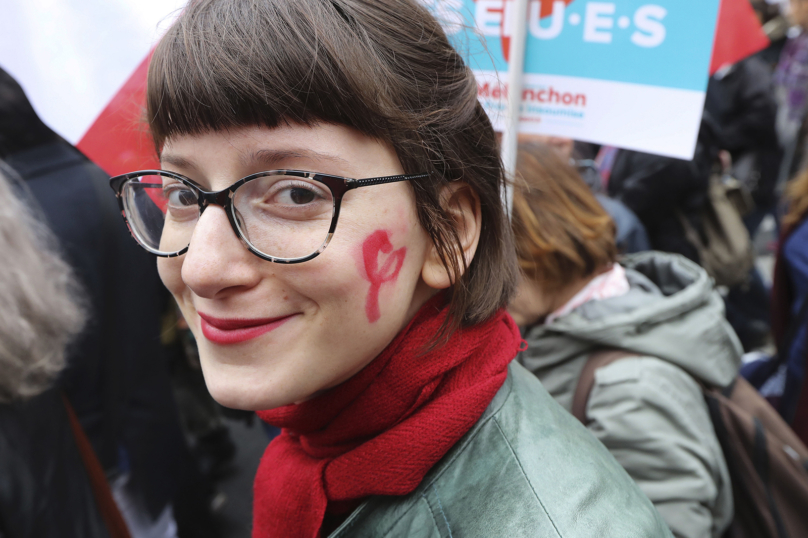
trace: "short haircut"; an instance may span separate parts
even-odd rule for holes
[[[393,146],[406,173],[431,173],[428,179],[411,181],[420,221],[433,242],[451,276],[459,274],[459,238],[450,213],[441,207],[440,192],[449,181],[462,180],[472,187],[481,199],[482,232],[476,255],[462,278],[453,278],[449,323],[452,328],[480,323],[507,304],[519,277],[508,220],[500,194],[505,178],[491,122],[478,101],[475,78],[432,15],[415,0],[192,0],[155,49],[148,73],[147,115],[158,152],[169,137],[247,126],[275,127],[284,124],[314,125],[321,122],[348,126]]]
[[[64,367],[66,347],[83,327],[86,309],[76,280],[71,269],[56,253],[55,240],[45,225],[45,217],[33,213],[15,194],[2,172],[5,167],[0,166],[0,238],[0,252],[4,252],[3,261],[0,265],[0,403],[19,401],[36,396],[48,388]]]
[[[573,167],[566,163],[550,148],[542,144],[520,144],[517,164],[518,176],[514,190],[512,223],[519,263],[524,275],[546,290],[556,289],[593,274],[597,270],[612,264],[616,260],[615,224]]]

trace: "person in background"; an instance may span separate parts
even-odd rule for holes
[[[806,130],[806,115],[808,111],[808,34],[805,30],[808,26],[808,2],[804,0],[791,0],[789,18],[795,26],[789,31],[788,40],[783,49],[774,75],[775,93],[778,104],[777,122],[776,124],[778,139],[783,152],[783,158],[778,177],[778,183],[782,188],[798,171],[806,168]]]
[[[514,190],[512,224],[523,278],[509,309],[529,346],[517,358],[567,411],[573,411],[573,401],[584,366],[595,353],[617,349],[623,357],[597,369],[588,401],[578,412],[590,431],[602,442],[648,496],[678,538],[720,537],[733,518],[732,488],[724,456],[713,427],[700,384],[727,387],[737,376],[741,351],[737,338],[723,317],[723,304],[704,269],[679,255],[651,251],[624,257],[617,263],[613,223],[575,172],[544,145],[521,145],[517,165],[519,177]]]
[[[752,240],[766,215],[776,216],[777,197],[775,191],[782,155],[779,147],[775,128],[777,109],[770,71],[761,58],[753,56],[732,65],[726,66],[710,77],[706,96],[705,109],[716,121],[719,127],[718,146],[730,156],[726,172],[731,174],[750,195],[753,207],[742,218]],[[770,340],[769,291],[757,268],[753,266],[745,282],[731,287],[725,298],[727,317],[747,351],[763,347]]]
[[[635,212],[645,226],[653,249],[682,255],[698,264],[702,262],[697,248],[688,237],[682,222],[687,222],[702,238],[706,238],[704,212],[709,206],[708,190],[712,175],[717,173],[722,143],[722,127],[710,110],[705,109],[694,156],[690,161],[611,147],[602,147],[596,161],[609,194],[624,203]],[[749,272],[742,275],[742,282],[732,285],[725,299],[725,315],[748,352],[766,345],[769,337],[769,324],[766,309],[766,288],[756,268],[752,267]],[[747,226],[758,226],[766,212],[762,211],[759,216],[753,216],[739,233],[748,234]],[[758,192],[763,200],[770,196],[764,192],[771,187],[761,187]],[[750,120],[744,116],[739,123]],[[756,173],[753,169],[750,176]]]
[[[782,6],[788,2],[788,0],[751,0],[751,4],[757,15],[764,32],[770,41],[770,45],[766,48],[755,55],[762,60],[767,66],[770,73],[773,73],[778,63],[782,51],[787,41],[787,36],[790,24],[786,16],[784,15]]]
[[[161,317],[171,300],[161,285],[153,259],[133,244],[114,201],[108,198],[108,175],[44,124],[37,115],[19,84],[0,68],[0,156],[22,179],[21,194],[44,214],[46,224],[53,232],[66,261],[71,266],[88,296],[88,324],[69,350],[61,384],[113,485],[113,489],[134,536],[172,536],[177,533],[172,506],[184,477],[193,475],[171,388],[165,349],[160,343]],[[201,519],[205,511],[193,506],[189,520]]]
[[[56,255],[55,243],[39,215],[35,216],[17,197],[5,177],[0,172],[0,251],[4,254],[0,267],[0,538],[107,538],[108,534],[72,431],[65,406],[56,381],[66,365],[66,348],[83,327],[86,316],[79,285],[69,267]]]
[[[762,59],[755,55],[732,65],[726,66],[710,77],[706,94],[705,108],[715,120],[719,127],[718,145],[731,155],[732,175],[746,187],[751,195],[755,206],[751,213],[743,216],[750,236],[754,236],[763,218],[774,211],[776,202],[775,189],[781,158],[775,126],[777,113],[777,107],[771,73]]]
[[[696,248],[688,241],[681,220],[681,216],[689,220],[697,230],[703,229],[700,212],[706,201],[711,170],[717,159],[719,147],[717,142],[720,128],[710,114],[704,113],[694,158],[689,161],[606,146],[601,147],[595,159],[604,189],[610,197],[620,201],[635,213],[645,227],[651,246],[655,250],[680,254],[697,263],[700,259]]]
[[[772,296],[772,327],[778,355],[781,363],[780,371],[772,377],[770,382],[759,387],[761,393],[769,399],[804,442],[808,443],[808,393],[806,379],[806,370],[808,363],[808,293],[808,171],[804,171],[789,184],[785,195],[788,211],[783,219],[780,245],[775,266]]]
[[[645,228],[635,214],[623,203],[605,194],[598,171],[595,167],[593,159],[578,154],[579,144],[568,138],[537,135],[519,135],[519,143],[533,143],[544,144],[553,149],[562,160],[576,166],[582,178],[592,191],[598,201],[614,220],[616,227],[616,244],[619,252],[625,254],[650,250],[650,245]]]
[[[522,343],[518,329],[505,309],[519,276],[510,227],[501,197],[505,176],[493,128],[477,97],[477,81],[433,16],[418,0],[261,0],[204,0],[190,2],[154,49],[147,79],[147,116],[163,170],[132,172],[109,180],[137,242],[158,258],[158,269],[196,339],[205,381],[214,399],[231,409],[258,410],[262,420],[284,429],[267,447],[255,480],[253,537],[438,536],[534,537],[670,536],[658,513],[600,443],[550,398],[536,379],[513,361]]]

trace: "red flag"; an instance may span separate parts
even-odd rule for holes
[[[96,119],[76,146],[88,157],[112,176],[137,170],[159,168],[159,164],[144,115],[146,83],[149,62],[151,58],[150,53],[138,67]]]
[[[724,66],[733,64],[769,46],[770,42],[763,30],[755,12],[748,0],[721,0],[714,47],[710,70],[711,76]]]

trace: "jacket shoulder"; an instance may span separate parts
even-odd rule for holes
[[[455,535],[497,537],[543,536],[565,538],[596,535],[636,537],[669,536],[667,529],[654,508],[608,452],[586,429],[554,402],[535,377],[515,362],[510,366],[508,378],[480,420],[432,470],[413,493],[399,498],[373,498],[357,510],[333,536],[397,536],[440,537]],[[613,518],[616,512],[624,516]]]
[[[534,489],[561,536],[570,537],[595,535],[636,537],[669,536],[669,531],[657,512],[646,497],[608,451],[585,427],[554,401],[538,380],[521,366],[512,365],[514,389],[512,394],[513,404],[504,407],[496,419]],[[617,521],[612,516],[615,512],[626,516]]]
[[[100,513],[59,393],[55,389],[51,389],[23,403],[0,405],[0,537],[5,531],[9,537],[108,538],[108,533]]]
[[[731,483],[724,456],[714,430],[701,388],[697,382],[680,367],[655,357],[634,357],[624,359],[599,369],[595,374],[595,383],[587,405],[588,427],[611,452],[655,505],[677,536],[719,536],[730,523],[733,511]]]

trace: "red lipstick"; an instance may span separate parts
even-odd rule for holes
[[[206,339],[214,343],[223,345],[241,343],[258,337],[279,327],[292,318],[295,314],[283,317],[254,319],[236,318],[230,319],[214,317],[199,313],[201,320],[201,330]]]

